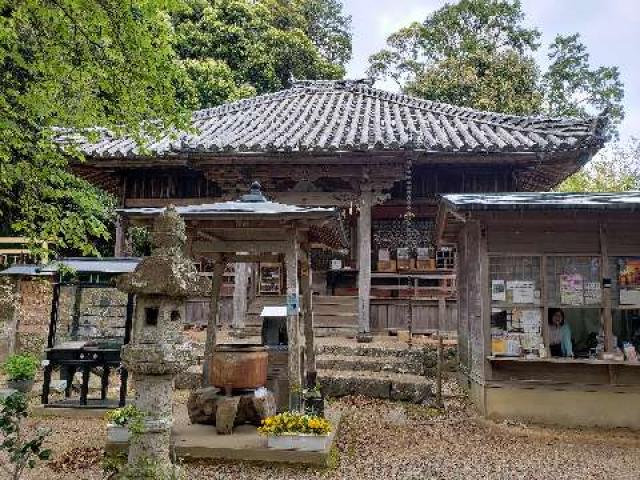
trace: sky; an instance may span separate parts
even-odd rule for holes
[[[536,27],[542,32],[541,47],[535,56],[541,66],[547,65],[546,48],[557,34],[566,34],[580,33],[589,53],[592,67],[618,65],[625,88],[624,104],[626,115],[620,130],[622,141],[632,135],[640,137],[640,0],[522,0],[527,25]],[[422,21],[427,15],[445,4],[445,0],[343,0],[346,12],[352,16],[353,38],[353,58],[347,69],[347,78],[364,78],[368,63],[368,57],[384,47],[387,35],[414,21]],[[395,82],[377,82],[376,87],[397,91]]]

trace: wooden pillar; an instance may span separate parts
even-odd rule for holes
[[[215,259],[210,297],[210,309],[207,327],[207,334],[205,348],[203,371],[203,385],[209,385],[209,367],[213,356],[216,343],[217,320],[219,311],[219,303],[221,287],[223,282],[224,271],[226,266],[226,258],[221,255]]]
[[[443,350],[442,327],[446,319],[446,299],[441,296],[438,300],[438,314],[437,335],[438,337],[437,354],[436,390],[436,406],[443,409],[444,405],[442,392],[443,370]]]
[[[301,281],[301,313],[304,332],[305,348],[305,358],[306,382],[307,386],[313,386],[309,384],[315,384],[316,378],[316,365],[314,339],[313,310],[312,301],[312,279],[311,264],[308,251],[304,251],[302,256]]]
[[[247,311],[247,289],[250,272],[250,264],[242,262],[238,262],[234,264],[234,273],[233,311],[232,326],[235,329],[240,329],[244,328]]]
[[[115,223],[116,230],[115,231],[115,240],[114,257],[122,257],[126,255],[126,246],[127,224],[127,220],[121,216],[118,216]]]
[[[288,374],[290,395],[289,396],[289,410],[299,410],[299,402],[298,397],[294,392],[299,391],[302,385],[301,343],[300,338],[299,314],[297,306],[299,306],[298,265],[298,245],[295,239],[285,254],[286,285],[287,303],[287,324],[288,346]],[[292,304],[295,304],[296,308],[291,308]]]
[[[358,223],[358,288],[359,300],[358,304],[359,322],[359,333],[369,333],[370,329],[370,296],[371,274],[371,224],[372,192],[370,189],[364,189],[360,195],[360,211]]]
[[[613,333],[611,301],[611,288],[601,288],[602,314],[602,318],[601,320],[605,337],[605,352],[612,352],[615,350],[615,346],[613,342]],[[608,253],[607,230],[607,224],[600,224],[599,229],[601,257],[601,274],[602,278],[610,278],[609,259]]]

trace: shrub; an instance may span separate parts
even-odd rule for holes
[[[20,381],[21,380],[33,380],[35,377],[38,370],[39,364],[38,358],[30,354],[16,354],[9,357],[2,366],[2,371],[4,371],[10,380]]]
[[[123,427],[127,426],[130,432],[134,434],[142,433],[144,428],[144,421],[145,413],[140,410],[134,405],[127,405],[127,406],[110,411],[106,415],[107,420],[115,425]]]
[[[15,393],[0,401],[0,450],[6,453],[8,461],[0,464],[0,469],[7,473],[11,479],[20,479],[25,470],[34,467],[38,460],[47,460],[50,456],[50,450],[42,447],[49,430],[39,428],[34,437],[30,438],[23,430],[23,421],[28,415],[28,403],[26,397],[20,393]]]

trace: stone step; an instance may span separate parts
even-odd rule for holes
[[[357,326],[344,326],[334,327],[316,326],[314,329],[314,333],[315,337],[338,337],[353,338],[357,335],[358,331]]]
[[[432,399],[432,383],[424,377],[416,375],[385,372],[363,371],[352,371],[318,370],[318,379],[322,386],[324,394],[329,397],[339,397],[349,395],[361,395],[373,398],[387,399],[417,403],[429,403]]]
[[[409,357],[415,359],[420,359],[424,358],[426,352],[433,349],[422,346],[416,346],[409,348],[406,344],[399,342],[395,343],[376,343],[375,341],[372,343],[333,343],[329,342],[316,345],[316,352],[318,355],[325,354],[348,356],[388,357]]]
[[[375,357],[343,355],[335,355],[325,354],[317,357],[316,360],[318,369],[326,370],[349,371],[362,371],[389,372],[403,374],[407,374],[422,375],[424,371],[424,366],[407,360],[402,357]]]

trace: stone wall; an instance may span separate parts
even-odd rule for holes
[[[62,286],[60,291],[58,317],[58,324],[56,336],[57,343],[78,339],[94,339],[123,338],[125,333],[127,294],[122,292],[115,288],[107,287],[92,287]],[[77,318],[76,326],[74,328],[74,318]]]
[[[0,362],[9,354],[30,352],[40,357],[46,344],[50,314],[52,295],[52,287],[47,279],[12,279],[3,279],[0,283],[0,334]]]

